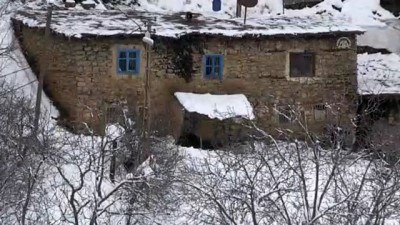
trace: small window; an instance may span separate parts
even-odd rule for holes
[[[278,119],[279,124],[291,124],[297,121],[301,122],[305,118],[305,114],[303,110],[300,107],[292,105],[287,105],[289,106],[281,106],[275,109],[278,117],[277,119]]]
[[[277,111],[279,118],[279,124],[286,124],[292,122],[294,115],[293,110],[289,107],[278,107]]]
[[[140,70],[140,50],[134,49],[119,49],[118,52],[117,66],[117,70],[118,74],[139,74]]]
[[[117,123],[124,122],[124,116],[123,111],[121,106],[115,105],[111,104],[113,105],[108,106],[106,112],[106,122],[109,123]]]
[[[303,52],[301,53],[290,53],[290,77],[313,77],[315,72],[315,54],[310,52]]]
[[[327,114],[326,111],[326,106],[322,104],[318,105],[315,105],[314,108],[314,120],[317,121],[325,121],[326,119]]]
[[[222,79],[223,69],[223,55],[205,55],[203,61],[204,59],[204,78],[209,79]]]

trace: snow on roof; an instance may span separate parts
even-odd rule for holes
[[[212,119],[217,119],[222,120],[236,117],[240,117],[252,120],[255,118],[252,107],[245,95],[241,94],[223,95],[201,94],[178,92],[176,92],[175,95],[178,100],[185,109],[189,112],[194,112],[200,114],[205,115]]]
[[[156,36],[171,37],[178,37],[182,35],[193,33],[198,33],[212,35],[220,35],[237,37],[250,36],[275,36],[329,34],[334,33],[362,33],[363,29],[350,23],[347,19],[340,17],[334,17],[327,15],[297,16],[292,17],[284,16],[248,18],[246,25],[243,24],[243,18],[222,18],[206,15],[198,14],[194,14],[191,22],[185,18],[186,12],[177,13],[170,12],[166,13],[158,12],[128,11],[124,12],[115,10],[93,10],[89,11],[85,10],[54,10],[53,15],[51,29],[55,32],[69,37],[102,36],[125,35],[138,35],[144,33],[139,28],[137,24],[144,28],[143,24],[149,18],[156,19],[152,27],[156,32]],[[46,14],[45,10],[25,9],[15,13],[13,18],[18,21],[29,27],[44,28],[45,26]]]
[[[358,93],[362,95],[368,95],[391,94],[400,94],[400,56],[396,54],[379,54],[362,54],[358,55]]]

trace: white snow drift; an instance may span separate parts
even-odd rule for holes
[[[253,109],[250,103],[247,99],[245,95],[241,94],[223,95],[202,94],[186,93],[180,92],[176,92],[175,95],[181,104],[187,111],[191,112],[195,112],[200,114],[205,115],[212,119],[218,119],[220,120],[237,117],[240,117],[248,119],[254,119]]]

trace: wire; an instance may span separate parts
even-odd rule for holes
[[[0,75],[0,78],[3,78],[8,76],[11,75],[15,74],[21,71],[23,71],[29,69],[30,69],[30,67],[26,67],[26,68],[21,69],[13,71],[13,72],[8,73]]]
[[[31,84],[35,82],[37,82],[37,80],[33,80],[33,81],[27,83],[23,85],[10,90],[4,93],[1,93],[0,96],[4,96],[10,93],[18,90]]]
[[[141,32],[142,32],[142,27],[134,20],[127,14],[119,8],[118,7],[114,7],[123,14],[130,20],[138,26],[138,27],[137,29],[132,31],[131,33],[132,33],[138,30]]]
[[[364,65],[362,66],[366,66],[367,71],[376,70],[374,69],[380,70],[392,72],[395,72],[400,73],[400,70],[394,70],[386,68],[373,67],[373,66]]]

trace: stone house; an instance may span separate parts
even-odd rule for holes
[[[245,26],[240,18],[226,19],[187,13],[165,14],[132,11],[124,13],[117,11],[74,11],[58,10],[53,12],[50,43],[44,43],[45,11],[26,9],[16,13],[12,18],[15,31],[28,60],[36,71],[46,70],[45,89],[55,105],[61,109],[63,119],[67,119],[69,125],[86,123],[98,130],[102,120],[110,114],[104,112],[114,110],[111,106],[122,102],[127,104],[133,113],[140,116],[140,109],[143,104],[144,76],[146,70],[145,49],[142,39],[144,32],[138,27],[149,18],[156,20],[152,24],[154,44],[150,58],[152,118],[160,118],[164,122],[168,121],[172,128],[166,132],[178,137],[180,132],[176,125],[181,119],[176,109],[176,100],[174,93],[178,92],[222,94],[244,94],[250,102],[254,110],[256,124],[273,133],[289,128],[293,131],[307,129],[321,133],[329,124],[352,129],[351,120],[354,116],[356,99],[356,78],[357,68],[356,35],[362,33],[362,29],[351,25],[346,21],[320,15],[309,17],[267,17],[263,19],[249,18]],[[47,45],[46,54],[42,53]]]

